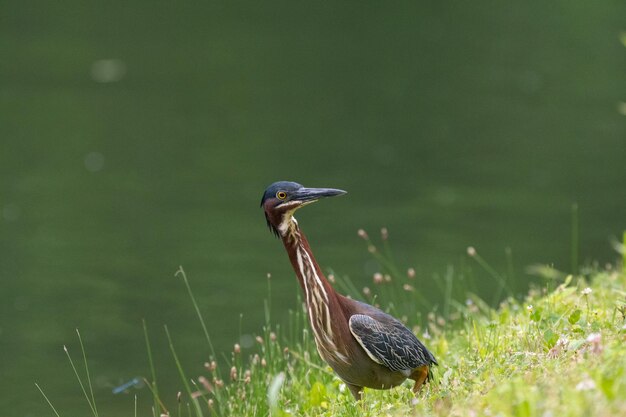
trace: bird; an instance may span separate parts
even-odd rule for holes
[[[314,256],[308,241],[293,214],[298,210],[323,198],[347,194],[344,190],[329,188],[307,188],[298,183],[289,181],[280,181],[272,184],[265,190],[261,202],[270,231],[282,241],[303,292],[306,310],[319,355],[333,370],[349,389],[355,400],[360,402],[364,388],[379,389],[388,389],[401,385],[407,378],[416,381],[412,391],[417,395],[426,381],[432,380],[432,367],[438,364],[434,356],[414,334],[399,320],[375,307],[339,294],[325,277]]]

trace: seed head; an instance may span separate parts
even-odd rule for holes
[[[471,257],[477,256],[476,255],[477,253],[475,248],[471,246],[470,245],[467,249],[467,254]]]
[[[277,335],[273,332],[271,332],[270,335],[270,339],[273,343],[274,342],[277,340]]]
[[[256,343],[263,344],[263,338],[260,336],[258,336],[254,339],[258,342]]]
[[[327,278],[329,282],[334,283],[336,282],[334,274],[333,275],[332,273],[328,275]]]
[[[382,240],[387,240],[389,235],[388,233],[388,229],[386,227],[382,227],[384,228],[381,228],[381,236]]]
[[[213,388],[209,382],[204,376],[200,376],[198,379],[198,382],[204,387],[207,392],[212,392],[213,390]]]
[[[373,281],[375,284],[379,284],[383,282],[383,275],[380,273],[378,272],[373,275]]]
[[[368,235],[365,230],[361,229],[359,229],[357,233],[359,237],[365,240],[369,239],[368,238]]]
[[[407,270],[407,274],[408,278],[415,278],[416,273],[414,267],[413,269],[412,267]]]
[[[235,366],[232,366],[230,372],[230,377],[233,381],[237,379],[237,370]]]
[[[371,291],[368,287],[364,287],[362,291],[364,295],[369,296],[371,295]]]
[[[581,293],[582,295],[587,296],[592,293],[592,289],[589,287],[586,288],[581,291]]]
[[[233,350],[235,354],[239,354],[241,352],[241,348],[239,344],[235,342]]]

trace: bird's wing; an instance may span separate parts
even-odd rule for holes
[[[389,320],[381,321],[364,314],[355,314],[350,317],[349,322],[350,331],[368,355],[373,361],[394,371],[404,371],[411,370],[424,365],[436,364],[435,359],[410,330],[397,320],[389,316]]]

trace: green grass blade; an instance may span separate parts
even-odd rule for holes
[[[49,399],[41,388],[36,382],[35,385],[42,395],[57,417],[60,417],[59,413],[57,411]]]
[[[191,388],[189,384],[189,380],[186,376],[174,347],[173,342],[170,335],[168,327],[164,326],[170,349],[180,376],[187,393],[191,401],[193,402],[197,417],[202,417],[203,415],[199,404],[196,398],[193,398]]]
[[[573,275],[578,275],[578,267],[579,263],[578,259],[579,247],[579,215],[578,204],[574,203],[571,209],[571,270]]]
[[[153,394],[154,407],[156,415],[160,415],[159,396],[157,382],[156,373],[152,353],[151,345],[148,332],[146,320],[142,319],[143,328],[149,364],[150,369],[152,378],[152,382],[147,384],[150,387]]]
[[[181,265],[178,270],[175,274],[175,276],[181,276],[183,280],[195,310],[198,318],[200,322],[206,339],[209,347],[211,356],[214,358],[216,357],[214,348],[206,325],[203,317],[201,313],[198,305],[194,296],[187,278]]]
[[[79,375],[69,352],[66,346],[64,345],[63,347],[66,354],[77,379],[85,397],[93,414],[97,417],[97,413],[94,408],[89,397],[82,381],[82,380]]]
[[[86,353],[80,332],[77,327],[76,331],[79,341],[84,361],[85,370],[87,378],[87,382],[90,392],[91,398],[91,402],[93,406],[93,411],[96,417],[98,417],[98,414],[93,388],[90,377],[89,368],[87,362]]]

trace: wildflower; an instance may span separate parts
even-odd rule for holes
[[[592,390],[596,388],[595,382],[587,376],[587,377],[577,384],[575,389],[578,391],[585,391]]]
[[[290,354],[289,353],[289,349],[290,348],[286,347],[283,349],[283,354],[286,355]]]
[[[230,376],[231,380],[236,380],[237,378],[237,368],[234,366],[232,366],[230,372]]]
[[[567,349],[569,343],[569,339],[565,336],[561,336],[558,340],[556,344],[552,347],[548,353],[548,357],[553,358],[555,358],[559,356],[563,351],[567,350]]]
[[[373,281],[375,284],[379,284],[383,282],[383,275],[380,273],[378,272],[373,275]]]
[[[532,306],[534,305],[529,305],[526,307],[527,311],[532,312],[534,307]]]
[[[368,251],[371,253],[376,253],[376,251],[377,251],[375,246],[373,245],[369,245],[368,247]]]
[[[431,338],[431,337],[427,330],[422,334],[422,338],[426,340],[430,340]]]
[[[403,287],[404,290],[407,291],[414,291],[414,287],[412,287],[412,286],[408,284],[404,284]]]
[[[209,382],[204,376],[201,376],[198,378],[198,382],[204,387],[207,392],[209,392],[213,391],[213,388]]]
[[[332,273],[328,275],[327,278],[329,282],[334,283],[336,282],[334,274],[333,275]]]
[[[368,236],[364,229],[359,229],[357,233],[359,234],[357,235],[363,239],[367,240],[368,238]]]
[[[266,367],[267,366],[267,362],[266,362],[265,358],[262,358],[261,361],[261,365],[262,367]]]
[[[254,339],[258,342],[256,343],[263,344],[263,338],[260,336],[258,336]]]
[[[277,340],[277,335],[273,332],[271,332],[270,335],[270,339],[273,343],[274,342]]]
[[[207,403],[209,408],[212,408],[214,404],[214,403],[213,399],[208,399]]]
[[[589,343],[591,352],[595,354],[599,354],[603,351],[602,338],[601,334],[599,333],[592,333],[587,337],[586,342]]]
[[[584,289],[581,292],[582,295],[587,296],[592,293],[592,289],[588,287]]]
[[[267,279],[271,279],[271,273],[268,272],[266,276],[267,276]]]
[[[416,273],[414,268],[410,268],[407,270],[407,274],[408,278],[415,278]]]
[[[209,362],[205,362],[204,365],[205,369],[206,369],[211,372],[213,372],[216,370],[217,366],[216,362],[214,361]]]
[[[181,402],[182,392],[179,391],[177,394],[177,402],[179,403]]]
[[[235,343],[234,346],[233,351],[235,354],[239,354],[241,352],[241,348],[239,344],[237,343]]]
[[[223,380],[219,379],[216,379],[215,382],[216,387],[218,388],[222,388],[224,387],[224,383]]]
[[[477,256],[476,255],[477,253],[475,248],[471,246],[470,245],[467,249],[467,254],[471,257]]]
[[[388,229],[386,227],[382,227],[384,228],[381,228],[381,236],[382,240],[387,240],[388,238]]]
[[[385,282],[391,282],[392,280],[391,276],[389,274],[385,274],[384,277]]]
[[[256,354],[253,356],[252,363],[255,365],[259,363],[260,359],[259,355],[257,354]]]
[[[371,291],[368,287],[364,287],[362,291],[364,295],[369,296],[371,295]]]

